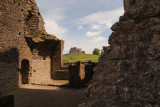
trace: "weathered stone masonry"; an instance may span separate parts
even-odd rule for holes
[[[30,47],[32,55],[32,66],[31,71],[32,69],[31,76],[32,74],[31,79],[32,83],[38,83],[51,82],[51,79],[55,79],[55,74],[56,70],[61,68],[63,66],[63,62],[62,58],[63,48],[64,42],[62,40],[58,40],[58,38],[56,42],[55,38],[51,39],[51,38],[40,42],[36,42],[32,40],[33,39],[29,37],[25,37],[29,47]]]
[[[1,0],[0,3],[0,91],[6,89],[18,87],[20,87],[22,83],[40,83],[52,80],[54,76],[54,73],[56,68],[54,67],[60,67],[62,64],[62,60],[63,42],[55,37],[48,34],[46,32],[44,28],[44,23],[41,15],[39,11],[36,3],[35,0]]]
[[[70,48],[69,53],[70,54],[82,53],[86,53],[85,52],[84,50],[83,52],[81,48],[73,47],[74,48]]]
[[[82,106],[93,107],[160,107],[160,59],[159,61],[160,43],[160,0],[127,0],[130,1],[134,1],[130,6],[126,6],[125,15],[121,16],[119,22],[118,22],[112,26],[113,33],[110,35],[109,42],[110,46],[105,48],[105,53],[101,56],[100,61],[95,69],[95,72],[92,85],[90,85],[86,92],[90,96],[90,100],[87,104]]]
[[[0,85],[0,90],[3,89],[15,87],[17,87],[19,83],[19,72],[18,67],[19,69],[19,64],[21,61],[21,59],[31,59],[31,55],[30,50],[27,45],[24,38],[24,30],[25,26],[23,14],[18,6],[19,5],[12,0],[8,1],[4,0],[1,0],[0,3],[0,54],[1,52],[0,60],[1,58],[0,65],[0,80],[1,78]],[[9,52],[10,54],[6,53]]]
[[[71,64],[71,62],[68,67],[69,71],[69,86],[75,88],[80,88],[87,85],[90,81],[91,79],[92,81],[92,77],[94,73],[93,69],[96,67],[97,63],[88,61],[89,62],[79,62],[81,61],[74,63]]]

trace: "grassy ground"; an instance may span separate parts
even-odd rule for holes
[[[65,62],[67,61],[71,62],[84,61],[90,61],[91,60],[93,62],[98,62],[99,55],[86,54],[82,53],[77,53],[79,54],[67,54],[63,55],[63,58]]]

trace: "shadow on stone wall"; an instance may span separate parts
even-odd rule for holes
[[[18,63],[19,61],[19,54],[17,49],[16,48],[12,48],[4,52],[1,52],[0,55],[0,62],[9,63]]]
[[[8,50],[0,53],[0,91],[12,88],[14,88],[18,87],[19,79],[19,72],[18,68],[19,64],[19,53],[17,49],[16,48],[12,48]]]
[[[96,67],[97,63],[93,62],[80,62],[79,60],[79,62],[72,64],[71,63],[68,67],[69,71],[69,86],[73,88],[80,88],[84,86],[87,86],[90,80],[91,82],[92,78],[92,77],[94,73],[94,68]]]
[[[45,59],[48,55],[50,57],[55,49],[55,48],[57,44],[57,42],[56,41],[51,39],[52,40],[47,39],[44,41],[39,42],[35,42],[31,39],[33,38],[27,37],[25,37],[25,39],[33,54],[35,53],[35,50],[38,51],[38,55],[44,57]]]
[[[90,60],[86,66],[85,64],[85,77],[82,81],[83,84],[85,84],[93,79],[92,78],[92,77],[94,73],[94,69],[97,65],[98,64],[94,62],[90,62]]]
[[[78,63],[75,65],[72,64],[68,66],[69,72],[69,83],[70,87],[77,88],[81,88],[82,87],[82,83],[80,75],[80,62],[76,62]]]

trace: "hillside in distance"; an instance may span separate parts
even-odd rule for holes
[[[98,60],[100,56],[99,55],[87,54],[82,53],[78,53],[76,54],[64,54],[63,57],[64,62],[72,62],[83,61],[87,61],[98,62]]]

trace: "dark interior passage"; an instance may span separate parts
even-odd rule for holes
[[[22,84],[29,84],[29,69],[30,67],[29,60],[25,59],[23,60],[22,60],[21,64],[21,68],[22,80]]]

